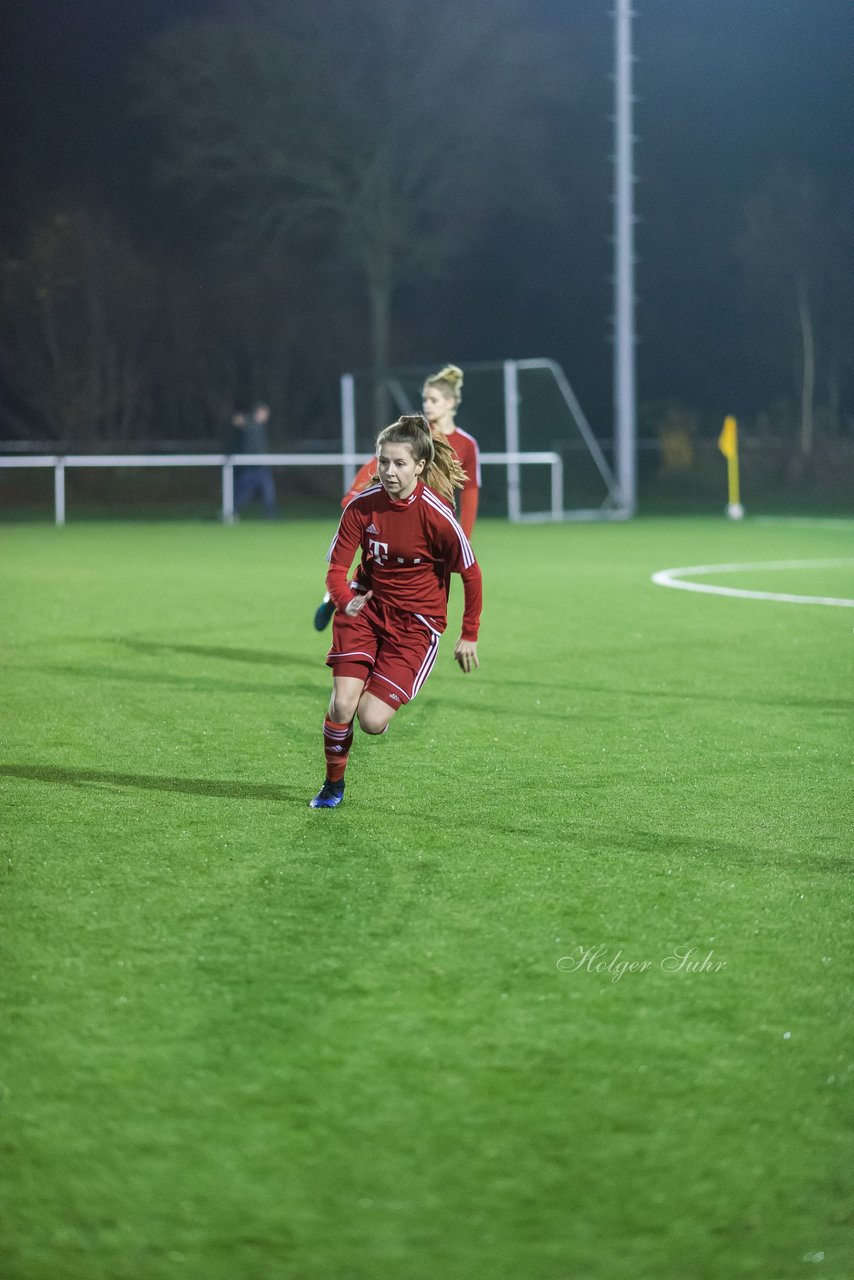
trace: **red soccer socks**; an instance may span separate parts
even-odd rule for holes
[[[323,731],[324,749],[327,779],[336,782],[341,780],[344,776],[353,739],[353,723],[341,724],[332,722],[327,715],[324,721]]]

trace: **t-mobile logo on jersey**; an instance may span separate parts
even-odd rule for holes
[[[375,559],[379,565],[386,563],[388,554],[389,544],[373,539],[368,539],[368,552],[369,556]]]

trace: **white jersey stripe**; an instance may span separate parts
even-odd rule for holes
[[[383,488],[382,484],[377,483],[362,490],[349,501],[343,511],[345,511],[358,499],[381,492]]]
[[[440,637],[442,633],[432,626],[424,616],[420,614],[413,615],[434,635]]]
[[[457,534],[463,555],[463,565],[467,568],[475,563],[475,557],[469,542],[461,527],[453,515],[440,499],[434,497],[425,487],[423,494],[424,501],[447,519]]]
[[[343,515],[356,500],[368,495],[372,495],[381,492],[383,488],[381,484],[377,484],[367,488],[356,495],[350,500],[342,513],[342,520]],[[329,547],[326,557],[326,562],[331,562],[333,552],[337,542],[340,531],[341,523],[339,519],[339,525]]]
[[[412,695],[413,699],[417,693],[424,684],[432,669],[438,652],[439,638],[434,636],[430,646],[420,669],[414,681]]]
[[[389,678],[378,672],[374,672],[372,678],[375,679],[380,679],[387,683],[400,692],[407,700],[411,700],[411,696],[404,689]]]

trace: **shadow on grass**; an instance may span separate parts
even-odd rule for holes
[[[196,657],[209,657],[249,664],[279,666],[287,668],[298,665],[309,666],[314,669],[323,665],[327,646],[321,646],[317,657],[309,657],[297,654],[266,650],[258,650],[237,647],[170,643],[115,637],[111,641],[138,653],[157,656],[167,653],[174,653]]]
[[[708,868],[713,876],[760,869],[801,876],[812,874],[846,875],[850,869],[850,858],[842,834],[837,841],[828,840],[829,847],[805,847],[793,840],[791,844],[760,843],[754,840],[736,840],[723,836],[710,837],[700,831],[636,828],[567,819],[561,820],[557,835],[554,820],[543,822],[538,811],[527,813],[520,807],[511,821],[456,818],[456,831],[472,831],[472,847],[477,847],[479,838],[485,844],[491,834],[518,844],[539,845],[547,854],[582,858],[587,862],[601,860],[605,867],[616,865],[624,869],[643,866],[645,875],[670,875],[674,868],[665,864],[676,863],[674,884],[685,869]],[[578,790],[589,790],[589,784],[581,784]]]
[[[675,689],[651,689],[625,688],[618,685],[606,685],[584,684],[569,679],[558,684],[554,682],[545,682],[501,676],[501,685],[543,690],[565,697],[575,692],[600,696],[662,700],[689,701],[775,707],[787,709],[827,711],[839,714],[848,714],[854,703],[849,699],[815,699],[793,698],[783,691],[779,697],[750,697],[740,692],[731,694],[720,693],[707,690],[698,691]]]
[[[99,770],[66,768],[51,766],[0,764],[0,777],[18,778],[23,780],[71,786],[106,785],[229,799],[307,804],[304,792],[296,792],[280,786],[214,779],[179,778],[129,774]]]
[[[849,871],[850,860],[840,838],[839,849],[803,848],[796,840],[790,845],[763,845],[750,841],[734,841],[730,839],[698,837],[690,832],[676,832],[628,828],[619,834],[613,831],[603,838],[603,845],[620,853],[633,853],[641,856],[662,854],[666,857],[683,856],[719,867],[727,861],[771,868],[788,872],[794,869],[801,873],[813,872],[837,875]]]
[[[41,670],[59,675],[103,681],[125,682],[146,685],[164,685],[185,689],[189,692],[205,693],[256,694],[279,697],[290,696],[297,692],[303,692],[320,697],[327,686],[324,666],[320,662],[317,666],[318,678],[314,684],[289,680],[287,684],[238,682],[202,675],[179,675],[165,671],[153,672],[140,670],[128,670],[106,666],[61,665],[45,666]]]

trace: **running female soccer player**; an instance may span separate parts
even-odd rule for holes
[[[379,433],[376,468],[380,481],[352,499],[344,511],[328,555],[327,588],[336,607],[332,646],[326,660],[333,671],[333,691],[323,729],[327,779],[309,806],[329,809],[341,804],[355,718],[367,734],[383,734],[396,711],[415,696],[428,677],[436,657],[439,639],[445,628],[449,573],[458,572],[463,579],[465,598],[462,629],[453,654],[464,673],[478,667],[477,642],[482,596],[481,573],[468,541],[451,508],[454,491],[464,485],[464,473],[446,440],[433,436],[422,415],[405,416]],[[370,572],[370,590],[354,595],[346,578],[358,550]]]
[[[479,451],[475,438],[455,425],[455,415],[461,401],[463,373],[457,366],[447,365],[437,373],[426,379],[422,389],[423,412],[433,432],[441,432],[447,439],[466,475],[460,496],[459,521],[467,538],[471,539],[477,514],[481,479]],[[376,481],[376,460],[374,457],[362,466],[342,501],[343,508],[359,493]],[[328,592],[315,612],[314,625],[319,632],[325,629],[334,613],[335,607]]]
[[[455,365],[447,365],[437,373],[426,379],[422,392],[422,405],[424,414],[433,432],[439,431],[446,437],[467,476],[460,495],[459,521],[468,539],[472,536],[478,508],[481,475],[478,444],[474,437],[457,426],[455,416],[461,400],[464,373]]]

